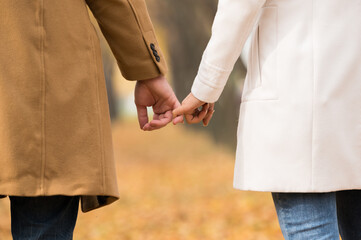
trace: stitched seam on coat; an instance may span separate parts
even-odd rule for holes
[[[257,12],[256,10],[252,16],[251,14],[252,18],[250,17],[246,24],[246,31],[249,33],[248,36],[251,32],[253,27],[256,23],[257,19],[256,17],[260,14],[261,9],[265,2],[260,1],[257,6]],[[245,172],[246,163],[243,158],[242,165],[242,182],[243,186],[247,185],[245,183],[246,179],[245,174],[246,170]],[[238,136],[238,131],[237,134]],[[243,44],[244,46],[244,43]]]
[[[127,1],[132,10],[138,25],[141,31],[142,36],[143,35],[143,31],[144,32],[141,24],[137,13],[135,8],[132,3],[128,0]]]
[[[96,54],[93,35],[91,31],[90,32],[88,27],[88,31],[89,39],[91,43],[91,52],[89,58],[90,58],[90,62],[94,65],[95,73],[96,95],[97,101],[98,123],[97,129],[98,131],[99,142],[101,155],[100,164],[101,172],[102,170],[101,177],[102,184],[101,188],[103,193],[105,193],[105,181],[104,154],[104,150],[103,135],[101,123],[101,116],[99,98],[99,90],[98,86],[99,78],[99,74],[97,64]],[[90,25],[94,31],[96,31],[94,26],[91,22],[91,20],[88,13],[86,13],[86,16],[89,20]],[[95,1],[93,0],[91,1],[87,1],[91,4]],[[86,8],[86,3],[85,6]]]
[[[205,60],[204,59],[204,64],[208,67],[217,71],[224,72],[232,72],[233,70],[234,69],[227,70],[216,66],[212,64],[211,64]]]
[[[91,39],[91,45],[93,58],[95,70],[95,76],[96,92],[97,106],[98,124],[99,142],[101,155],[100,164],[102,175],[102,189],[103,195],[105,192],[105,180],[104,161],[104,154],[103,135],[101,123],[100,101],[99,98],[99,74],[97,66],[96,51],[95,52],[94,40],[92,35],[90,35]]]
[[[151,50],[150,50],[146,39],[145,34],[149,32],[152,32],[155,39],[154,29],[153,31],[153,29],[146,31],[144,31],[143,27],[139,19],[141,18],[139,17],[135,7],[133,5],[130,0],[127,0],[128,3],[133,12],[134,15],[137,23],[140,30],[140,34],[143,36],[143,39],[145,43],[146,47],[151,58],[158,69],[160,73],[162,72],[159,66],[157,60],[156,62],[155,58],[151,52]]]
[[[46,164],[45,157],[45,69],[44,48],[44,15],[44,0],[40,0],[40,24],[39,28],[40,32],[40,46],[41,68],[41,172],[40,193],[41,195],[45,195],[44,190],[45,168]]]
[[[201,73],[199,76],[198,74],[198,81],[203,84],[211,88],[216,90],[223,89],[223,86],[218,86],[213,82],[210,81],[206,79],[206,76],[204,79]]]
[[[312,8],[312,57],[312,73],[313,75],[312,80],[313,78],[312,87],[312,105],[311,122],[312,120],[311,129],[311,189],[313,192],[314,186],[314,175],[313,177],[314,171],[314,124],[315,113],[314,115],[315,109],[314,105],[315,97],[315,51],[314,53],[315,47],[315,41],[314,16],[314,10],[315,12],[314,5],[314,1],[312,0],[311,6]]]

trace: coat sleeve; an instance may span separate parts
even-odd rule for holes
[[[166,74],[167,68],[166,64],[155,35],[153,26],[144,0],[85,0],[96,19],[104,36],[109,44],[112,51],[116,59],[123,76],[129,80],[142,80],[151,78]]]
[[[244,45],[253,28],[256,23],[262,7],[267,0],[219,0],[217,12],[212,27],[212,36],[203,54],[197,75],[192,86],[192,92],[195,97],[205,102],[214,102],[218,100],[222,92],[236,61],[240,55]]]

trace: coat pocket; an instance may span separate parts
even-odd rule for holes
[[[248,70],[243,91],[242,102],[256,100],[278,100],[277,61],[278,30],[278,11],[277,7],[271,6],[263,7],[258,26],[253,35],[248,66]]]

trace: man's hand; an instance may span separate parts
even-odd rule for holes
[[[178,117],[184,115],[186,119],[187,123],[191,124],[198,123],[202,121],[204,126],[208,125],[215,111],[214,108],[214,103],[206,103],[197,99],[191,92],[183,101],[181,106],[177,108],[173,111],[173,116]]]
[[[137,109],[138,117],[140,128],[146,131],[149,131],[161,128],[165,126],[173,120],[174,125],[175,124],[183,122],[183,117],[179,116],[175,118],[173,119],[172,111],[174,109],[180,106],[180,104],[174,93],[172,89],[169,85],[165,77],[161,76],[155,78],[146,80],[138,81],[135,88],[135,102]],[[149,122],[147,111],[147,107],[152,106],[154,114],[153,120]]]

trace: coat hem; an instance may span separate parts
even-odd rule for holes
[[[8,196],[29,197],[33,197],[56,196],[80,196],[81,201],[81,210],[85,213],[111,204],[119,199],[119,195],[117,194],[97,194],[86,192],[74,191],[74,193],[70,194],[69,194],[65,192],[54,192],[43,194],[35,193],[29,194],[21,192],[15,192],[0,192],[0,199]]]
[[[237,184],[234,184],[233,187],[234,189],[243,191],[264,192],[270,192],[291,193],[323,193],[340,191],[353,190],[361,190],[361,186],[357,186],[343,187],[342,186],[338,187],[330,187],[320,188],[316,190],[310,187],[308,188],[292,188],[263,187],[257,187],[245,186],[241,186]]]

